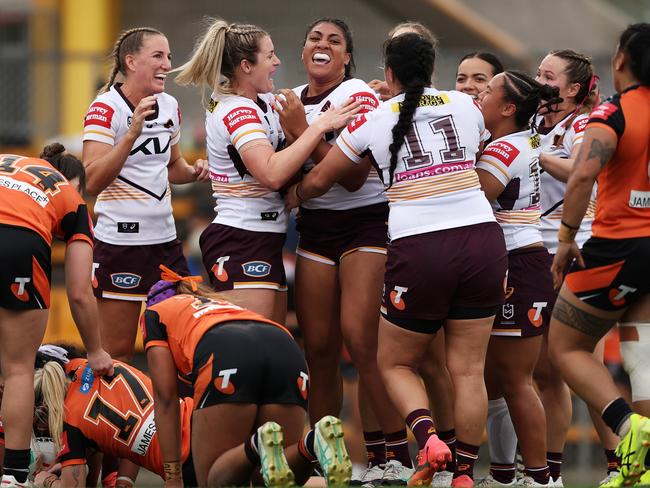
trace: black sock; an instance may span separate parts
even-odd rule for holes
[[[618,457],[615,453],[615,450],[611,449],[606,449],[604,450],[607,460],[607,472],[608,474],[614,471],[620,471],[620,461]]]
[[[258,433],[256,429],[254,433],[244,444],[244,447],[246,456],[252,465],[256,466],[260,464],[260,456],[257,450]]]
[[[18,450],[5,448],[4,459],[3,474],[12,476],[20,483],[25,483],[29,473],[30,453],[30,449],[24,449]]]
[[[624,422],[633,412],[628,403],[621,396],[608,405],[601,414],[602,419],[610,428],[613,432],[619,435],[619,428]]]
[[[558,479],[561,475],[562,461],[563,453],[559,452],[547,452],[546,455],[551,477],[554,481]]]

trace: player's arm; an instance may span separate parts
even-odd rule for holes
[[[301,135],[292,145],[276,153],[268,142],[257,139],[248,142],[241,146],[238,151],[245,165],[255,179],[267,188],[277,191],[283,187],[301,167],[326,133],[343,127],[355,116],[359,109],[359,102],[353,102],[343,105],[337,109],[332,109],[325,112],[311,125]]]
[[[575,144],[569,158],[565,158],[545,153],[540,154],[540,166],[555,179],[563,182],[567,182],[572,169],[575,163],[581,144]]]
[[[92,292],[91,277],[93,258],[92,248],[86,240],[75,240],[67,243],[65,257],[65,269],[66,289],[72,315],[88,354],[88,361],[94,373],[100,375],[113,374],[113,366],[111,357],[101,347],[99,332],[96,300]]]
[[[118,475],[116,484],[115,488],[133,488],[135,484],[139,470],[140,469],[138,465],[126,459],[120,459],[119,462]]]
[[[488,201],[493,202],[501,195],[505,188],[504,184],[496,177],[488,171],[484,169],[478,168],[476,170],[479,180],[482,189]]]
[[[180,406],[177,391],[177,370],[171,352],[168,348],[154,345],[145,349],[154,392],[155,423],[163,462],[165,482],[176,479],[182,479],[181,466],[181,443]]]
[[[289,191],[287,200],[290,207],[294,207],[300,205],[303,201],[320,196],[327,192],[332,186],[336,182],[356,164],[337,146],[334,146],[323,161],[317,165],[306,175],[304,179]]]
[[[170,162],[168,166],[168,178],[170,183],[175,184],[181,184],[190,183],[196,181],[206,181],[209,176],[209,168],[206,160],[198,159],[194,165],[189,165],[181,153],[178,143],[171,146],[170,158]]]
[[[587,210],[591,196],[593,186],[600,172],[611,158],[616,150],[618,139],[616,133],[612,130],[600,127],[588,127],[585,133],[584,139],[580,147],[575,164],[569,176],[565,195],[562,222],[565,226],[577,230]]]
[[[86,171],[86,191],[93,195],[97,195],[113,182],[120,172],[136,140],[140,136],[145,118],[155,112],[154,107],[157,99],[154,95],[142,99],[134,111],[129,128],[125,135],[114,145],[92,140],[85,140],[83,144],[82,160]]]

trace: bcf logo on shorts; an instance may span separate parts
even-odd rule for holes
[[[269,275],[272,267],[269,263],[262,261],[253,261],[242,264],[243,272],[246,275],[252,277],[263,277]]]
[[[111,277],[111,281],[113,285],[119,288],[127,289],[131,289],[137,287],[141,280],[141,276],[135,274],[129,273],[114,273],[110,275]]]

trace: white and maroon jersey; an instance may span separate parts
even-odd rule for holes
[[[305,108],[307,122],[311,124],[323,112],[332,106],[337,107],[344,103],[349,97],[362,102],[360,113],[365,113],[376,109],[380,103],[373,91],[363,80],[348,78],[335,87],[320,95],[312,97],[307,96],[308,85],[304,85],[294,88],[294,92],[301,100]],[[372,168],[364,185],[358,191],[350,192],[336,182],[325,195],[303,202],[302,206],[309,209],[321,209],[344,210],[366,206],[386,201],[383,185],[375,169]],[[338,133],[333,131],[325,135],[325,140],[333,145]],[[315,164],[312,160],[308,160],[303,167],[303,173],[309,172]]]
[[[389,231],[392,241],[407,236],[482,223],[496,220],[482,190],[475,169],[475,162],[484,129],[483,116],[471,97],[456,91],[441,91],[426,87],[413,117],[411,127],[398,154],[396,167],[391,183],[389,146],[392,141],[391,130],[398,120],[400,108],[404,98],[402,94],[382,104],[377,110],[362,115],[349,124],[336,141],[339,148],[352,160],[358,163],[366,154],[370,157],[384,183],[390,207]]]
[[[564,197],[566,190],[566,183],[558,180],[545,171],[541,169],[541,207],[542,213],[541,226],[543,241],[550,253],[555,254],[558,246],[557,236],[562,218]],[[588,122],[589,114],[583,114],[576,117],[568,128],[564,127],[571,115],[565,118],[557,124],[545,134],[540,130],[541,144],[541,152],[563,158],[570,158],[574,147],[580,144],[584,136],[584,131]],[[580,248],[591,235],[591,224],[595,215],[595,188],[586,214],[582,222],[576,238],[577,243]],[[542,119],[541,116],[538,120],[538,126]]]
[[[284,142],[284,138],[277,113],[273,107],[274,98],[272,94],[260,94],[256,101],[240,96],[232,96],[218,97],[213,93],[206,114],[206,126],[208,157],[212,187],[216,202],[214,222],[251,231],[285,233],[287,228],[287,213],[284,201],[280,194],[265,187],[250,174],[238,152],[244,144],[258,139],[269,141],[275,151],[281,149]]]
[[[504,185],[504,189],[500,196],[491,204],[497,221],[503,229],[507,250],[509,251],[542,241],[540,226],[540,181],[539,158],[541,141],[538,134],[526,130],[507,135],[493,141],[486,147],[477,163],[477,167],[488,172]]]
[[[117,178],[98,195],[94,210],[97,220],[95,231],[96,238],[107,243],[117,245],[148,245],[168,242],[177,238],[171,203],[171,193],[168,180],[168,165],[170,161],[171,147],[178,143],[180,138],[180,113],[176,99],[165,93],[159,93],[155,107],[156,112],[146,119],[141,134],[136,140]],[[97,141],[114,146],[124,137],[129,128],[135,108],[121,91],[119,83],[93,101],[85,117],[83,141]]]

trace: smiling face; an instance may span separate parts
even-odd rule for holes
[[[566,101],[575,103],[575,98],[581,86],[577,83],[570,83],[566,72],[567,62],[559,57],[552,55],[547,55],[542,61],[539,66],[535,80],[540,83],[545,84],[559,88],[559,96]]]
[[[455,89],[472,96],[476,97],[487,88],[488,82],[494,77],[494,67],[489,63],[477,57],[473,57],[464,60],[459,64],[457,73]]]
[[[139,51],[133,54],[128,54],[125,60],[127,67],[127,79],[137,84],[145,93],[154,94],[163,92],[165,88],[165,81],[167,74],[171,69],[171,55],[168,41],[166,37],[161,35],[146,35],[143,39],[143,43]]]
[[[274,91],[274,85],[272,77],[281,63],[274,50],[274,46],[270,36],[266,35],[259,39],[259,49],[256,56],[256,64],[253,64],[246,60],[242,60],[240,64],[240,68],[247,78],[247,82],[251,84],[255,89],[257,93],[268,93]]]
[[[510,106],[514,105],[505,98],[504,83],[505,75],[501,73],[493,77],[487,84],[485,90],[480,93],[478,98],[485,122],[486,129],[493,133],[498,125],[503,119],[511,114]]]
[[[351,56],[347,51],[347,46],[344,32],[334,24],[323,22],[314,26],[309,32],[306,38],[302,53],[302,60],[305,67],[310,78],[326,80],[344,76],[346,65],[350,62]]]

